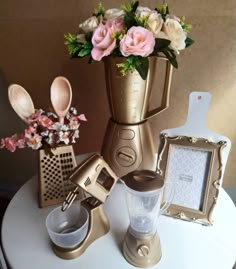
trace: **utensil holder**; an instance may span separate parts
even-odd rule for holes
[[[43,149],[39,150],[39,207],[43,208],[48,206],[62,203],[65,199],[68,193],[74,189],[74,185],[68,180],[68,176],[71,172],[77,165],[72,145],[66,146],[61,146],[51,150],[50,154]],[[83,193],[80,189],[80,192],[76,199],[80,199],[84,197]]]

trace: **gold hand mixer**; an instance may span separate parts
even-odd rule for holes
[[[112,170],[99,154],[94,154],[79,165],[73,170],[68,179],[76,186],[74,190],[70,192],[63,203],[61,210],[66,211],[71,205],[75,199],[78,194],[79,187],[87,193],[91,195],[81,201],[81,206],[87,210],[89,214],[89,226],[87,234],[84,240],[77,246],[71,249],[69,248],[63,248],[53,244],[53,249],[56,255],[64,259],[72,259],[80,256],[87,248],[91,243],[108,232],[110,228],[109,221],[104,211],[103,205],[107,198],[110,194],[118,179]]]

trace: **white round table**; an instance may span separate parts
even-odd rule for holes
[[[24,185],[16,194],[10,203],[5,214],[2,225],[2,241],[4,253],[9,264],[12,269],[82,269],[103,268],[122,269],[135,268],[125,261],[121,251],[124,236],[129,223],[127,211],[124,196],[123,186],[118,182],[104,206],[110,220],[111,228],[110,232],[92,243],[81,257],[71,260],[64,260],[57,257],[52,250],[45,226],[45,219],[47,215],[54,207],[50,207],[42,209],[38,208],[37,191],[37,177],[35,176]],[[152,268],[165,269],[210,269],[232,269],[236,256],[236,208],[226,192],[222,189],[220,193],[218,202],[215,211],[215,221],[214,225],[209,227],[164,216],[159,217],[158,230],[161,239],[162,249],[162,257],[159,263]]]

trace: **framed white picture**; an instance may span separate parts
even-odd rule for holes
[[[225,140],[218,143],[213,143],[206,139],[181,136],[177,136],[171,137],[165,134],[161,134],[161,144],[157,166],[157,172],[163,176],[164,180],[172,183],[175,190],[175,194],[171,205],[166,213],[168,215],[186,220],[198,222],[207,225],[211,225],[213,222],[212,215],[217,199],[219,191],[220,181],[222,177],[222,169],[221,152],[226,144]]]

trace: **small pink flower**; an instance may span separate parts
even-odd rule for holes
[[[25,136],[26,140],[28,137],[29,139],[36,134],[36,129],[34,127],[30,126],[29,127],[25,129]]]
[[[67,132],[61,132],[60,131],[59,136],[60,141],[66,143],[64,144],[69,144],[70,140],[69,139],[69,133]]]
[[[0,142],[0,149],[3,149],[5,146],[5,139],[3,137]]]
[[[153,51],[155,44],[155,39],[152,32],[142,27],[138,26],[134,26],[129,29],[127,33],[122,39],[120,42],[120,50],[123,56],[136,55],[140,56],[145,57],[149,56]]]
[[[28,117],[28,121],[31,122],[36,120],[40,115],[40,111],[36,109],[35,109],[34,113],[30,116]]]
[[[42,137],[37,134],[34,134],[26,140],[27,145],[33,149],[39,149],[42,145]]]
[[[3,144],[5,148],[12,152],[14,152],[16,149],[16,143],[14,135],[13,137],[8,137],[3,140],[5,141],[2,141],[2,146]]]
[[[87,121],[87,119],[84,114],[80,114],[78,117],[79,120],[82,121]]]
[[[39,124],[44,127],[48,127],[54,124],[54,123],[51,119],[46,116],[39,116],[37,119]]]
[[[113,35],[112,28],[109,27],[109,25],[103,25],[101,24],[94,32],[92,39],[93,48],[91,52],[91,55],[93,59],[99,61],[105,56],[106,56],[110,55],[112,51],[115,47],[116,41]]]
[[[70,119],[69,126],[70,129],[74,130],[78,129],[80,125],[79,121],[77,117],[74,117]]]
[[[25,146],[25,139],[23,138],[19,138],[16,142],[16,146],[19,148],[24,148]]]

